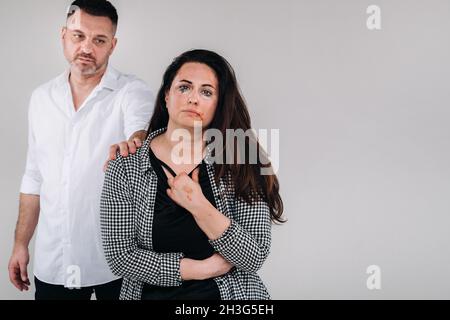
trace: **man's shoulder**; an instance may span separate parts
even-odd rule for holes
[[[66,75],[66,73],[62,74],[61,74],[54,78],[40,85],[33,90],[33,92],[32,96],[34,96],[42,94],[48,94],[52,90],[58,86],[62,86],[64,83],[64,78]]]
[[[150,91],[150,88],[147,83],[136,75],[121,72],[113,68],[111,68],[113,73],[114,73],[116,78],[119,83],[121,88],[125,90],[143,90]]]

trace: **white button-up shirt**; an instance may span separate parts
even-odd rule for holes
[[[109,66],[101,81],[79,109],[75,111],[70,87],[68,79],[69,71],[36,89],[32,94],[29,111],[29,142],[26,169],[21,186],[21,193],[27,194],[40,195],[40,214],[35,243],[34,266],[34,274],[39,280],[52,284],[83,287],[102,284],[117,279],[111,272],[106,262],[102,246],[99,214],[100,208],[100,196],[104,178],[103,166],[109,154],[109,148],[112,144],[128,139],[134,132],[147,129],[154,103],[154,97],[144,82],[133,76],[123,74]]]

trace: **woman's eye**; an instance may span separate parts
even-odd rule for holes
[[[189,89],[188,86],[183,85],[179,87],[180,92],[184,93],[185,92]]]
[[[211,97],[213,95],[212,91],[208,90],[202,90],[202,94],[207,97]]]

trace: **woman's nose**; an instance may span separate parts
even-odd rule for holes
[[[198,98],[197,94],[193,92],[193,94],[192,92],[188,99],[188,103],[191,104],[196,104],[197,106],[198,102]]]

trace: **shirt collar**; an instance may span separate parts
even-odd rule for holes
[[[118,81],[120,74],[118,71],[109,65],[108,65],[106,70],[98,86],[100,89],[105,88],[112,90],[114,90],[118,89],[119,85]],[[58,85],[63,86],[68,85],[69,78],[70,72],[70,68],[67,68],[64,73],[57,78]]]
[[[99,85],[99,87],[103,88],[107,88],[112,90],[116,90],[118,88],[118,84],[119,72],[112,67],[108,65],[108,66],[105,72]]]
[[[145,173],[146,172],[151,169],[152,169],[150,159],[150,153],[149,155],[150,150],[149,150],[152,139],[159,135],[163,133],[167,130],[167,127],[165,127],[152,132],[148,136],[139,150],[139,156],[141,160],[141,171]]]

